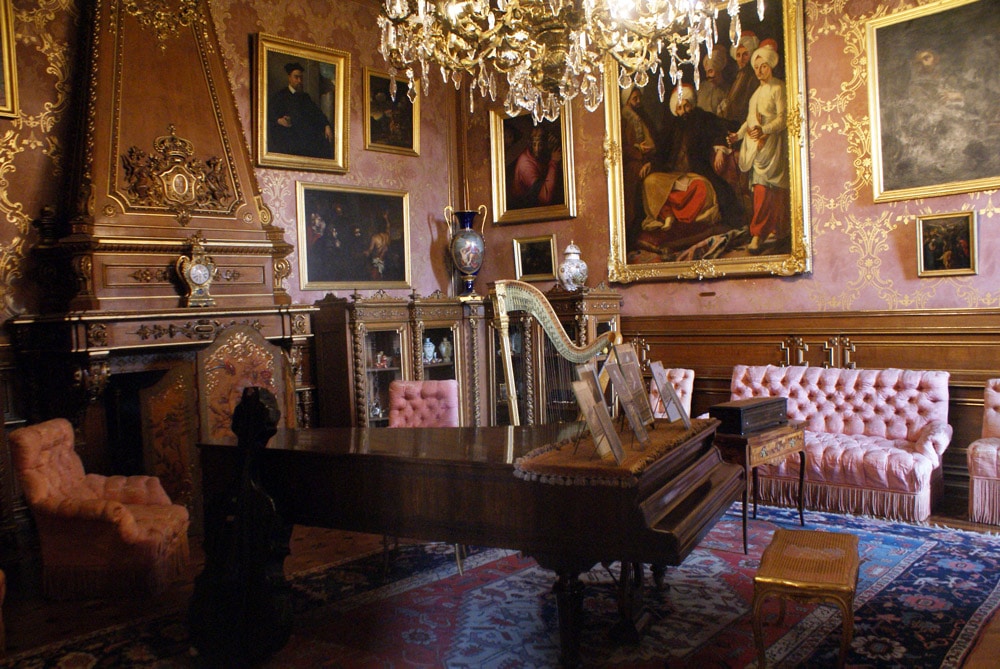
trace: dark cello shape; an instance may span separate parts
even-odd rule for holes
[[[232,416],[232,430],[238,437],[236,475],[224,491],[205,507],[205,568],[195,581],[189,616],[192,645],[211,667],[245,667],[265,659],[287,643],[292,627],[291,588],[284,576],[283,563],[288,554],[291,528],[278,514],[273,500],[260,483],[260,455],[275,432],[281,414],[274,396],[267,388],[247,387]]]

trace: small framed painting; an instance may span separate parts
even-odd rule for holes
[[[350,53],[260,33],[256,40],[256,81],[255,112],[256,134],[255,151],[257,163],[264,167],[290,168],[312,171],[347,172],[349,115]]]
[[[555,280],[556,256],[556,247],[555,234],[542,236],[519,238],[513,239],[515,266],[515,275],[516,279],[527,282]]]
[[[405,82],[396,81],[396,89],[392,89],[392,78],[386,73],[378,72],[365,67],[365,149],[418,157],[420,149],[420,96],[416,95],[410,100]]]
[[[970,210],[951,213],[917,216],[917,242],[918,276],[923,277],[958,275],[974,275],[978,273],[977,264],[978,252],[976,214]]]
[[[406,288],[410,287],[409,229],[409,214],[408,193],[400,191],[348,188],[322,183],[297,183],[297,218],[300,283],[303,290]]]

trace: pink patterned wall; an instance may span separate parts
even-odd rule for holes
[[[430,95],[421,101],[420,156],[407,156],[364,150],[364,67],[385,72],[385,62],[377,52],[378,36],[376,19],[379,4],[375,2],[292,0],[279,3],[266,0],[213,0],[210,4],[248,142],[252,140],[252,99],[255,94],[249,37],[262,32],[351,53],[350,118],[347,174],[257,168],[256,172],[264,200],[273,211],[276,223],[286,229],[286,240],[298,246],[296,227],[296,181],[370,189],[405,191],[409,193],[411,286],[424,296],[438,289],[448,291],[451,278],[447,265],[448,228],[444,223],[443,208],[452,202],[449,195],[454,178],[453,137],[455,105],[453,89],[436,80]],[[295,303],[311,304],[331,291],[301,290],[297,254],[292,258],[294,270],[286,285]],[[343,297],[351,291],[332,291]],[[406,295],[410,291],[389,291]]]
[[[997,215],[1000,199],[995,191],[874,204],[872,190],[865,21],[925,3],[908,0],[808,1],[804,5],[810,189],[808,196],[813,254],[813,274],[785,278],[759,277],[696,281],[660,281],[622,286],[626,314],[712,314],[789,311],[831,311],[948,308],[990,309],[1000,307]],[[385,68],[377,51],[377,0],[212,0],[210,4],[248,142],[252,136],[252,80],[250,36],[264,32],[352,52],[349,169],[344,175],[257,168],[257,175],[264,198],[291,242],[296,245],[295,186],[296,180],[410,192],[412,288],[423,294],[454,291],[446,259],[447,235],[442,210],[465,185],[457,183],[458,134],[463,123],[468,129],[469,204],[492,206],[489,125],[485,104],[477,97],[475,115],[468,115],[466,100],[457,106],[455,90],[432,77],[431,95],[422,101],[420,157],[365,151],[363,136],[363,67]],[[17,60],[22,115],[17,119],[0,119],[0,294],[8,316],[33,307],[34,300],[22,277],[21,260],[37,236],[30,223],[43,205],[57,203],[71,127],[68,84],[86,59],[75,53],[77,4],[71,0],[49,3],[14,0]],[[578,216],[573,220],[486,227],[487,259],[476,289],[484,293],[490,280],[514,277],[513,239],[555,233],[559,252],[574,239],[590,267],[589,286],[606,279],[609,242],[607,188],[603,162],[604,114],[573,109]],[[915,215],[974,209],[979,216],[979,275],[917,278]],[[296,303],[312,303],[326,292],[300,290],[297,257],[292,257],[294,270],[287,287]]]
[[[811,1],[805,3],[806,85],[808,108],[811,237],[813,245],[812,275],[639,283],[617,286],[624,294],[624,314],[706,314],[954,308],[995,308],[999,306],[997,246],[1000,242],[1000,196],[994,191],[877,204],[873,203],[867,78],[865,21],[923,3],[895,0],[861,0],[853,2]],[[514,276],[512,239],[555,233],[560,257],[564,247],[574,239],[589,267],[589,286],[606,279],[609,243],[607,186],[603,166],[604,111],[589,113],[578,104],[573,109],[578,215],[574,220],[493,227],[486,235],[491,254],[481,274],[487,280]],[[979,273],[975,276],[918,278],[915,215],[975,210],[979,219]],[[489,128],[483,114],[471,118],[472,203],[490,202]]]

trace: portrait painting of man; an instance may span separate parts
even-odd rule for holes
[[[258,86],[256,118],[258,127],[257,157],[260,165],[331,171],[346,171],[346,154],[347,114],[346,103],[349,72],[349,56],[329,49],[322,49],[272,36],[260,35],[258,39]]]
[[[889,201],[990,189],[1000,186],[1000,107],[995,103],[1000,91],[1000,69],[983,65],[983,54],[995,54],[1000,41],[1000,19],[995,2],[955,0],[895,13],[872,21],[868,28],[870,106],[872,123],[873,178],[875,201]]]
[[[573,169],[572,128],[569,105],[556,121],[542,120],[536,124],[530,115],[507,117],[496,111],[492,111],[493,119],[491,131],[494,192],[494,207],[498,223],[529,222],[574,217],[576,208]]]

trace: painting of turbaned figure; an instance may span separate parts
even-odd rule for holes
[[[720,13],[718,31],[720,38],[710,52],[702,46],[696,78],[693,64],[681,66],[682,78],[674,83],[667,78],[661,91],[655,76],[649,85],[619,88],[614,81],[607,86],[609,136],[619,139],[621,179],[613,179],[610,193],[612,236],[611,279],[623,282],[655,278],[715,278],[729,274],[769,273],[792,274],[810,269],[802,193],[806,191],[802,146],[793,138],[800,133],[801,49],[782,2],[768,4],[763,19],[757,16],[755,3],[740,5],[741,31],[736,39],[729,38],[729,17]]]

